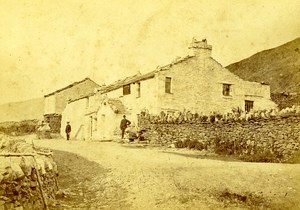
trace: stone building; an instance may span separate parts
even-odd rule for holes
[[[93,93],[100,86],[89,78],[86,78],[80,81],[76,82],[75,82],[65,87],[55,91],[46,95],[44,95],[44,120],[49,122],[50,123],[51,131],[54,132],[58,132],[60,131],[61,123],[61,115],[63,111],[68,103],[68,101],[69,101],[79,97],[77,96],[87,95],[85,94]]]
[[[118,99],[111,99],[104,96],[100,96],[100,94],[96,95],[89,95],[70,101],[69,102],[62,114],[62,118],[61,135],[65,137],[65,128],[66,122],[69,121],[72,126],[72,131],[70,137],[71,139],[84,140],[111,140],[114,136],[117,129],[118,131],[118,123],[122,118],[122,116],[129,113],[123,103]]]
[[[105,100],[118,100],[123,112],[127,114],[129,120],[136,124],[138,115],[141,111],[146,110],[153,114],[158,114],[162,111],[169,113],[186,110],[204,115],[209,115],[214,112],[224,114],[232,111],[233,108],[238,108],[246,112],[253,110],[271,109],[276,107],[275,103],[270,100],[270,86],[260,83],[245,81],[232,73],[211,57],[212,46],[207,44],[206,40],[199,41],[194,38],[189,48],[193,51],[193,55],[189,55],[182,58],[178,58],[171,63],[146,74],[139,74],[117,81],[110,85],[100,88],[97,93],[83,97],[79,101],[85,100],[85,110],[88,110],[93,106],[99,107],[95,110],[101,110]],[[85,120],[85,127],[97,133],[102,133],[107,132],[103,128],[103,123],[113,127],[109,130],[118,130],[119,122],[123,116],[116,111],[115,116],[106,116],[105,112],[96,115],[90,120]],[[103,135],[99,134],[91,135],[92,132],[86,132],[85,139],[95,139],[92,137],[111,137],[111,135]],[[72,115],[72,112],[66,112],[65,119]],[[75,106],[72,101],[68,106]],[[85,116],[89,115],[86,111]]]

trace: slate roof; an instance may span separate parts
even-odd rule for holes
[[[138,82],[149,79],[154,77],[156,72],[164,71],[170,69],[172,66],[187,60],[190,58],[195,57],[193,56],[188,55],[188,56],[181,58],[180,57],[176,58],[173,62],[167,65],[161,67],[157,67],[157,69],[152,71],[145,74],[138,73],[138,74],[131,76],[124,78],[126,79],[120,80],[119,80],[107,86],[105,86],[99,89],[99,92],[104,93],[111,92],[109,91],[115,90],[126,85],[133,83]]]
[[[76,85],[84,82],[89,80],[89,81],[93,82],[96,86],[100,87],[98,84],[89,78],[88,77],[80,81],[75,82],[63,88],[57,90],[53,92],[43,96],[46,97],[47,97],[55,94],[65,90],[72,87]]]
[[[109,85],[105,86],[99,86],[98,91],[99,92],[102,94],[104,94],[122,87],[125,85],[126,85],[138,82],[152,78],[154,78],[155,74],[155,73],[167,70],[171,68],[174,65],[178,64],[191,58],[195,56],[192,55],[189,55],[182,58],[180,57],[178,57],[172,62],[171,63],[161,67],[162,66],[158,66],[157,69],[154,70],[150,72],[143,74],[139,73],[125,78],[125,79],[118,80]],[[68,102],[70,103],[81,99],[86,98],[90,96],[95,95],[95,93],[91,93],[84,95],[74,99]]]
[[[126,110],[127,110],[125,106],[122,102],[121,100],[117,99],[107,98],[107,103],[112,109],[116,114],[126,114]],[[104,100],[101,100],[103,101],[95,106],[90,107],[87,111],[86,114],[87,115],[97,112],[101,108],[99,107],[103,106]]]
[[[108,103],[115,112],[119,114],[125,114],[127,110],[125,106],[122,102],[121,100],[117,99],[108,99]]]

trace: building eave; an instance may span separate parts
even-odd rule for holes
[[[98,84],[89,78],[88,77],[80,81],[75,82],[63,88],[57,90],[51,93],[44,95],[44,97],[48,97],[52,95],[56,95],[55,94],[70,88],[74,86],[89,80],[89,81],[93,82],[96,86],[100,87]]]
[[[113,83],[112,84],[99,89],[99,93],[100,92],[103,94],[107,93],[114,90],[118,89],[124,86],[125,85],[127,85],[139,82],[153,78],[154,78],[156,73],[163,71],[169,70],[174,65],[178,64],[196,56],[190,55],[189,55],[182,58],[178,58],[176,59],[172,62],[171,63],[161,67],[159,67],[155,70],[152,71],[145,74],[139,75],[134,75],[126,78],[122,80],[117,81]]]
[[[99,89],[99,93],[100,92],[103,94],[120,88],[126,85],[130,84],[135,83],[146,80],[153,78],[154,78],[156,70],[142,75],[135,75],[127,78],[130,78],[128,79],[125,78],[124,80],[118,81],[115,82],[110,85],[107,86]]]

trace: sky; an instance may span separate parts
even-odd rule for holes
[[[197,0],[55,0],[0,0],[0,91],[0,104],[40,97],[70,84],[88,77],[100,84],[108,84],[114,81],[140,72],[145,73],[153,70],[158,66],[166,65],[179,56],[183,57],[189,54],[188,46],[193,37],[201,39],[206,38],[213,48],[212,55],[218,62],[225,66],[248,57],[260,51],[278,46],[294,39],[300,37],[300,0],[213,0],[207,1]]]

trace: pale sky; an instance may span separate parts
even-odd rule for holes
[[[300,0],[211,0],[207,1],[197,0],[102,0],[0,0],[0,64],[1,68],[0,103],[16,101],[39,97],[63,87],[73,82],[89,77],[99,83],[104,83],[108,84],[113,81],[135,73],[139,71],[143,73],[154,70],[158,66],[168,64],[178,56],[184,56],[190,53],[187,48],[193,37],[206,38],[213,47],[212,56],[224,66],[248,57],[257,52],[283,44],[300,36]]]

